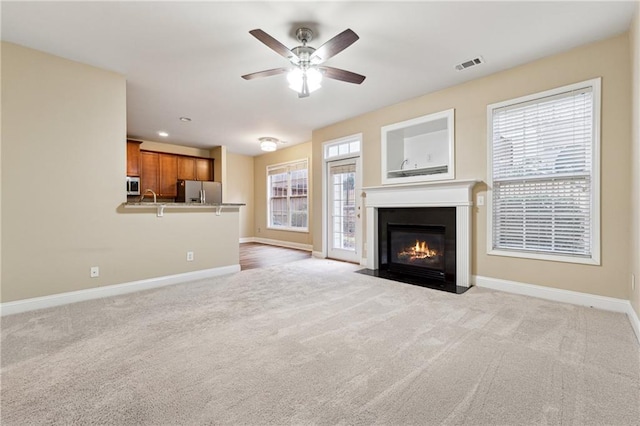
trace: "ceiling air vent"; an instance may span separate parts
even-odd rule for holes
[[[455,66],[455,69],[459,71],[475,66],[480,64],[485,63],[484,59],[480,56],[473,59],[464,62]]]

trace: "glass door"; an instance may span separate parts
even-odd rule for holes
[[[359,157],[327,162],[328,190],[328,239],[328,257],[341,260],[360,263],[360,212],[359,184],[357,169],[359,165]]]

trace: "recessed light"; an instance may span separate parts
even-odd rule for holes
[[[191,118],[187,117],[180,117],[179,120],[183,122],[191,122],[192,120]]]
[[[161,137],[167,137],[170,135],[165,131],[159,131],[158,134]]]

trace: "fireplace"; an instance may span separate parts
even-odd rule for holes
[[[371,187],[364,187],[366,211],[366,269],[359,272],[367,274],[456,293],[463,293],[471,284],[471,226],[472,190],[477,180],[452,180],[450,181]],[[433,250],[441,253],[434,256]]]
[[[378,276],[427,287],[456,292],[456,207],[421,207],[419,208],[378,208],[378,266],[377,264]]]
[[[389,271],[423,278],[445,282],[445,226],[408,225],[400,224],[387,224],[387,255]]]

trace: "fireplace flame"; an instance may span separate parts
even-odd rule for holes
[[[429,247],[425,241],[420,241],[416,240],[415,246],[409,247],[398,253],[398,258],[404,259],[408,259],[409,261],[420,260],[434,257],[438,255],[437,250],[431,249]]]

